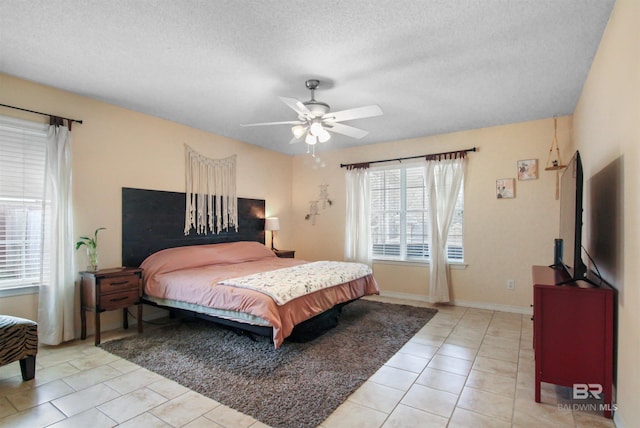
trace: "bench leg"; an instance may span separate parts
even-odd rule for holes
[[[19,360],[23,380],[26,381],[33,379],[35,376],[35,368],[36,356],[35,355]]]

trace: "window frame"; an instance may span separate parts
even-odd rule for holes
[[[424,163],[414,162],[408,162],[401,165],[391,165],[372,167],[370,171],[369,182],[372,193],[374,191],[373,180],[373,174],[381,171],[400,170],[400,232],[400,242],[396,244],[399,248],[396,255],[375,253],[374,249],[375,245],[389,247],[394,244],[386,243],[375,244],[373,222],[375,214],[381,210],[374,210],[373,195],[370,202],[371,228],[370,235],[370,248],[372,260],[376,261],[415,264],[431,264],[428,233],[432,233],[429,218],[429,206],[428,195],[424,194],[424,210],[407,210],[407,170],[411,168],[419,168],[424,167]],[[423,245],[423,251],[429,255],[422,257],[408,256],[410,242],[407,242],[408,230],[407,223],[407,215],[408,211],[424,213],[426,220],[423,227],[428,229],[425,241],[421,244],[415,245]],[[447,260],[449,264],[465,265],[464,252],[464,181],[460,189],[459,202],[461,209],[457,207],[455,212],[462,212],[460,245],[451,245],[451,235],[452,229],[450,229],[447,244]],[[460,257],[451,257],[452,254],[460,254]],[[388,212],[391,210],[383,210]]]

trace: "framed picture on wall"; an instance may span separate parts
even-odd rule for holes
[[[507,178],[505,179],[500,179],[496,180],[496,195],[498,199],[507,199],[515,197],[515,178]]]
[[[518,176],[518,180],[531,180],[538,179],[538,159],[529,159],[527,160],[520,160],[517,162]]]

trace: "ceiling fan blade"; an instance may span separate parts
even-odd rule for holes
[[[338,123],[333,123],[329,124],[326,124],[326,130],[336,133],[348,136],[353,138],[360,139],[368,135],[368,132],[361,129],[346,125]]]
[[[284,124],[293,125],[299,125],[304,124],[304,122],[298,121],[283,121],[279,122],[272,122],[258,123],[246,124],[242,124],[239,126],[246,127],[262,126],[271,125],[286,125]]]
[[[303,141],[303,139],[302,137],[298,138],[293,137],[290,141],[289,144],[294,144],[299,143]]]
[[[373,117],[383,115],[383,111],[381,109],[378,105],[371,105],[335,112],[330,112],[323,115],[322,119],[325,120],[338,122],[352,120],[362,118]]]
[[[289,107],[297,113],[302,116],[313,115],[309,109],[301,102],[297,99],[284,97],[279,98]]]

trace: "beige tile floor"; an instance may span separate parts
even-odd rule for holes
[[[437,315],[428,323],[395,355],[323,422],[322,428],[354,427],[614,427],[614,423],[598,414],[570,410],[570,390],[543,383],[542,404],[534,403],[534,367],[530,316],[460,307],[440,307]],[[18,362],[0,368],[0,427],[175,427],[253,427],[266,427],[262,423],[147,370],[93,346],[90,338],[55,347],[41,347],[37,359],[36,379],[25,382],[21,380]],[[103,334],[103,341],[119,337],[130,332],[114,331]],[[409,304],[420,303],[384,298],[376,299]]]

